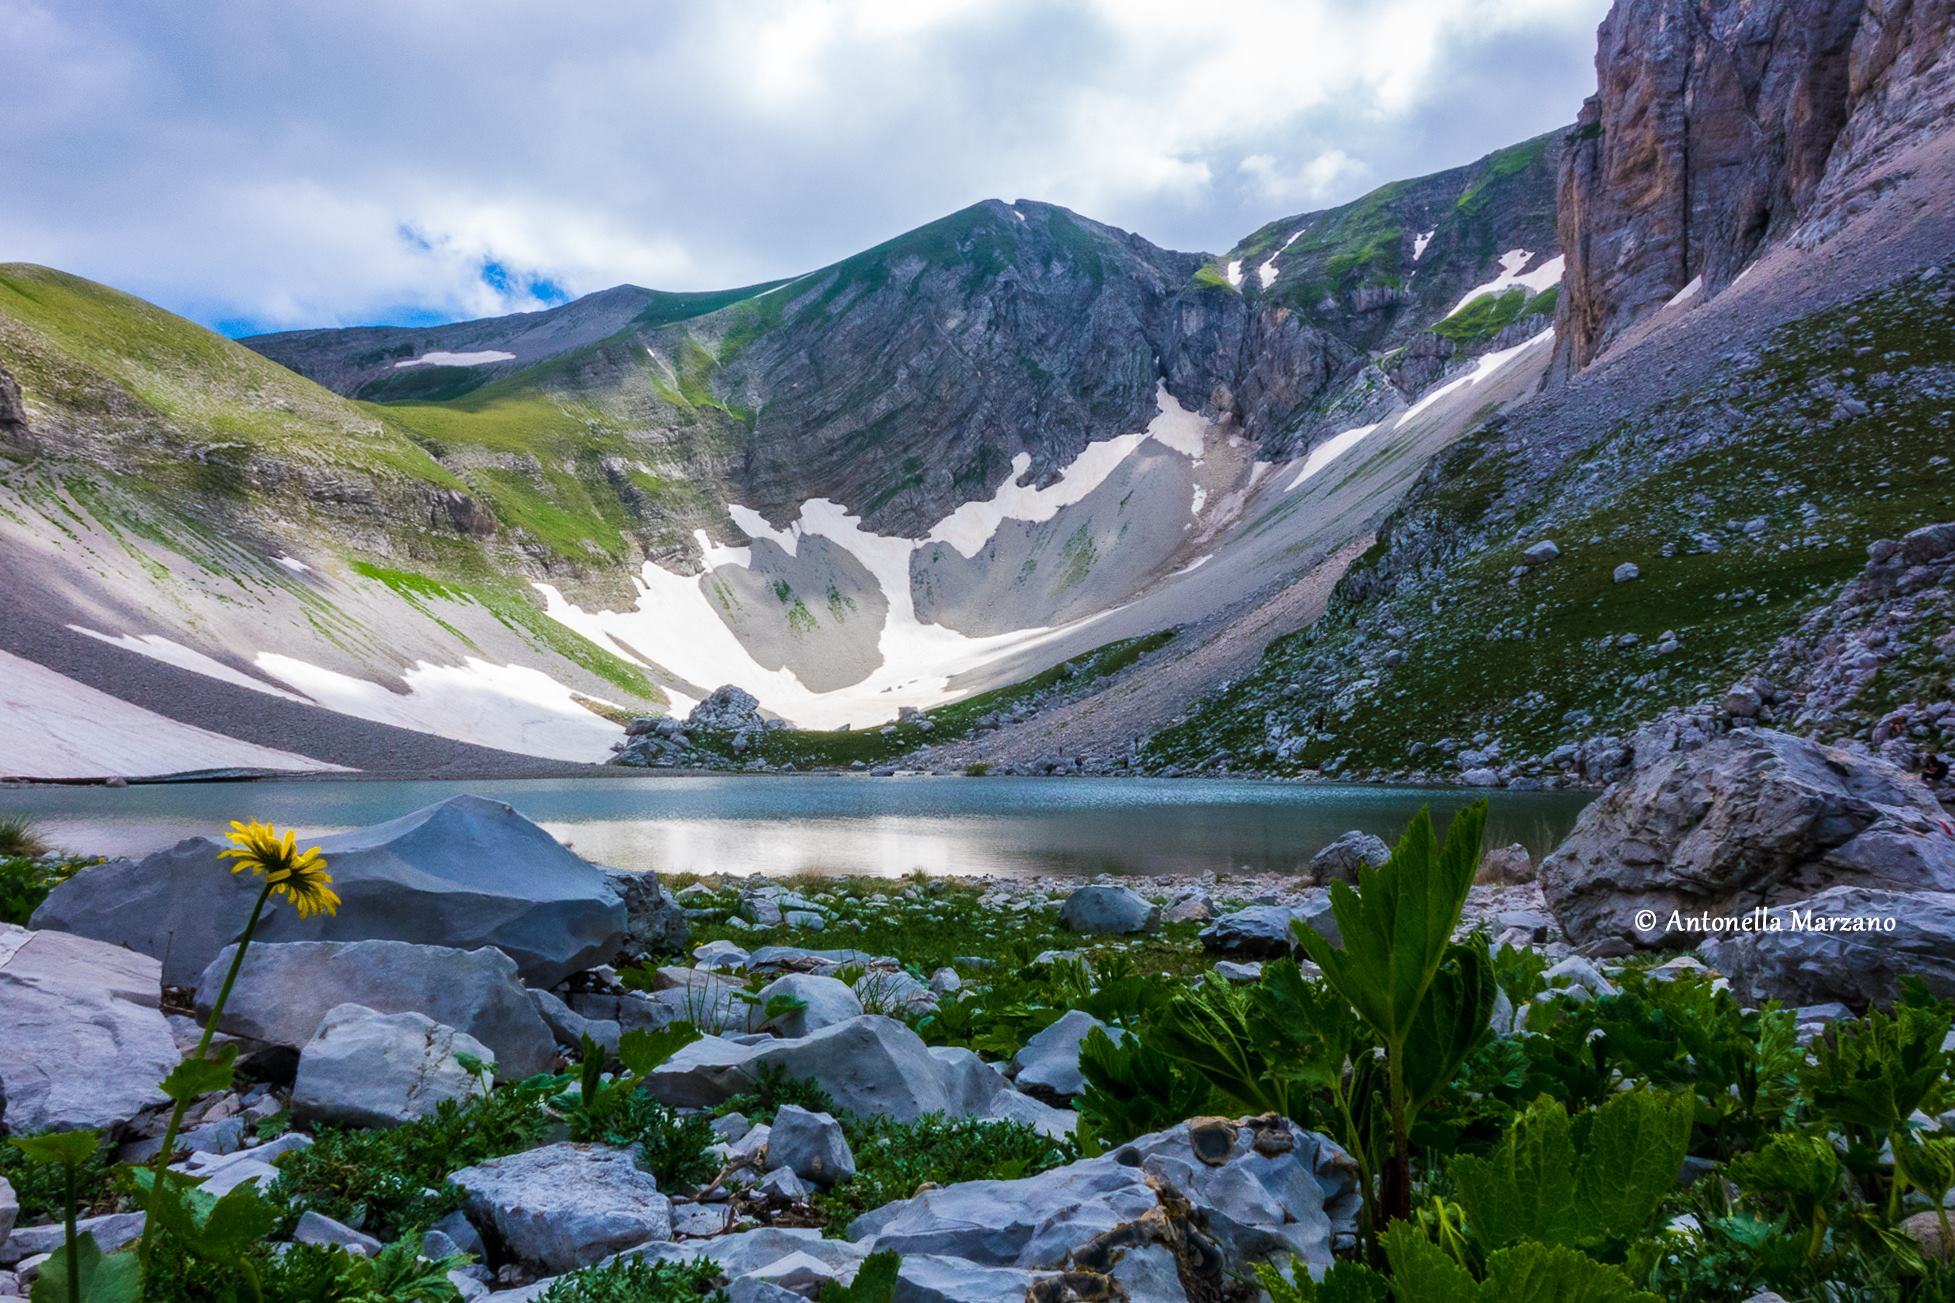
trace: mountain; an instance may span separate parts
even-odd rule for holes
[[[1946,433],[1955,410],[1955,189],[1955,72],[1947,4],[1778,3],[1716,7],[1624,0],[1601,26],[1597,96],[1585,106],[1562,156],[1557,220],[1569,265],[1556,315],[1555,375],[1536,395],[1481,423],[1438,458],[1380,527],[1378,543],[1342,578],[1325,616],[1146,744],[1148,768],[1418,776],[1526,784],[1609,781],[1630,761],[1637,729],[1676,712],[1719,715],[1735,683],[1734,709],[1868,749],[1886,744],[1948,697],[1948,647],[1933,569],[1873,585],[1867,562],[1922,550],[1884,542],[1947,520],[1955,493]],[[1950,743],[1943,726],[1923,722],[1911,745],[1931,752]],[[1802,630],[1823,631],[1824,645],[1797,647]],[[1825,710],[1801,705],[1824,682]]]
[[[798,729],[704,741],[677,759],[747,766],[844,763],[1418,776],[1527,784],[1604,781],[1624,765],[1636,730],[1670,712],[1714,709],[1734,682],[1776,674],[1765,713],[1824,698],[1828,736],[1891,739],[1895,712],[1930,720],[1947,658],[1914,596],[1865,571],[1865,548],[1948,515],[1950,153],[1947,3],[1772,0],[1705,11],[1665,0],[1623,0],[1600,28],[1597,93],[1572,126],[1331,209],[1269,221],[1220,254],[1174,252],[1046,203],[987,200],[804,276],[713,294],[672,294],[623,285],[545,312],[437,327],[306,330],[233,343],[115,291],[38,267],[0,267],[0,553],[0,655],[19,691],[6,714],[8,763],[40,774],[335,765],[383,771],[511,772],[604,760],[633,716],[688,710],[728,682]],[[1825,654],[1787,649],[1802,629],[1824,630]]]

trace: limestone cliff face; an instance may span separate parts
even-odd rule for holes
[[[1560,168],[1558,225],[1567,265],[1558,317],[1557,366],[1584,367],[1619,333],[1699,277],[1711,291],[1729,282],[1769,242],[1836,219],[1894,150],[1947,116],[1955,102],[1955,70],[1950,67],[1951,0],[1618,0],[1598,31],[1598,93],[1584,105]]]

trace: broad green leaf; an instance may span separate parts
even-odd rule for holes
[[[1448,1167],[1473,1236],[1487,1248],[1496,1249],[1525,1240],[1573,1244],[1579,1237],[1576,1202],[1578,1160],[1569,1119],[1560,1104],[1544,1097],[1519,1116],[1493,1151],[1484,1157],[1464,1156],[1454,1159]]]
[[[178,1101],[192,1100],[202,1095],[227,1090],[232,1085],[237,1048],[236,1043],[226,1043],[212,1059],[185,1058],[169,1073],[159,1087],[168,1098]]]
[[[1812,1045],[1814,1060],[1802,1075],[1816,1108],[1832,1119],[1881,1131],[1893,1131],[1921,1106],[1949,1066],[1951,1056],[1940,1048],[1950,1029],[1950,1015],[1943,1010],[1901,1005],[1890,1016],[1874,1008],[1864,1019],[1836,1024]]]
[[[203,1256],[222,1262],[233,1262],[254,1244],[270,1236],[276,1228],[279,1217],[278,1210],[259,1191],[256,1183],[246,1183],[231,1190],[218,1199],[203,1219],[194,1247]]]
[[[824,1284],[819,1297],[820,1303],[892,1303],[901,1257],[892,1250],[872,1254],[864,1260],[853,1281],[846,1287],[832,1280]]]
[[[1661,1303],[1655,1296],[1639,1290],[1619,1268],[1595,1261],[1572,1247],[1531,1243],[1507,1248],[1490,1255],[1479,1297],[1482,1303]]]
[[[1955,1137],[1943,1136],[1929,1138],[1917,1136],[1909,1132],[1898,1132],[1894,1138],[1894,1156],[1897,1169],[1911,1185],[1927,1194],[1931,1203],[1939,1204],[1951,1188],[1955,1188]]]
[[[1305,980],[1295,960],[1285,957],[1266,962],[1259,982],[1247,988],[1245,1017],[1248,1033],[1269,1060],[1286,1063],[1291,1076],[1324,1090],[1337,1084],[1363,1033],[1350,1005],[1325,983]]]
[[[1272,1303],[1387,1303],[1389,1288],[1386,1278],[1362,1264],[1348,1260],[1338,1260],[1330,1266],[1321,1280],[1312,1278],[1308,1265],[1292,1255],[1289,1276],[1285,1277],[1273,1263],[1257,1263],[1254,1267],[1258,1280]]]
[[[1493,965],[1482,941],[1451,946],[1413,1018],[1405,1044],[1405,1076],[1416,1110],[1446,1089],[1457,1076],[1466,1059],[1488,1034],[1496,990]]]
[[[34,1136],[10,1138],[8,1142],[33,1162],[67,1167],[78,1165],[88,1160],[100,1146],[100,1132],[93,1130],[76,1130],[59,1132],[49,1132]]]
[[[1576,1194],[1581,1232],[1579,1243],[1622,1242],[1641,1232],[1653,1217],[1662,1198],[1672,1190],[1689,1147],[1694,1105],[1693,1095],[1640,1089],[1616,1094],[1592,1114],[1584,1144]]]
[[[142,1303],[142,1279],[140,1263],[134,1253],[124,1252],[104,1256],[90,1233],[82,1232],[76,1241],[74,1258],[71,1263],[66,1243],[56,1249],[42,1266],[30,1293],[31,1303],[69,1303],[71,1282],[79,1286],[77,1293],[81,1303]]]
[[[1160,1051],[1202,1073],[1218,1090],[1252,1111],[1290,1114],[1290,1080],[1285,1071],[1290,1065],[1272,1064],[1252,1040],[1247,1023],[1247,995],[1213,975],[1176,996],[1162,1011],[1148,1038]]]
[[[636,1028],[624,1033],[620,1040],[619,1057],[626,1070],[636,1076],[642,1077],[663,1063],[682,1048],[701,1038],[702,1033],[691,1022],[676,1022],[654,1031]]]
[[[1480,1288],[1468,1271],[1425,1236],[1415,1223],[1399,1220],[1384,1231],[1379,1238],[1391,1267],[1393,1293],[1398,1303],[1477,1303],[1481,1296]]]

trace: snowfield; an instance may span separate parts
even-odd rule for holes
[[[514,360],[516,355],[510,352],[493,350],[468,352],[435,351],[410,359],[397,362],[394,369],[401,369],[420,365],[469,367]]]

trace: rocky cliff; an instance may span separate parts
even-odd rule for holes
[[[1557,363],[1563,370],[1586,366],[1624,330],[1696,282],[1710,292],[1729,284],[1766,245],[1804,226],[1808,238],[1820,239],[1836,230],[1843,215],[1896,179],[1886,167],[1898,151],[1944,124],[1955,103],[1955,68],[1949,54],[1952,9],[1948,0],[1778,0],[1768,3],[1702,3],[1698,0],[1619,0],[1599,29],[1598,92],[1583,106],[1560,169],[1558,226],[1568,261],[1557,325]]]

